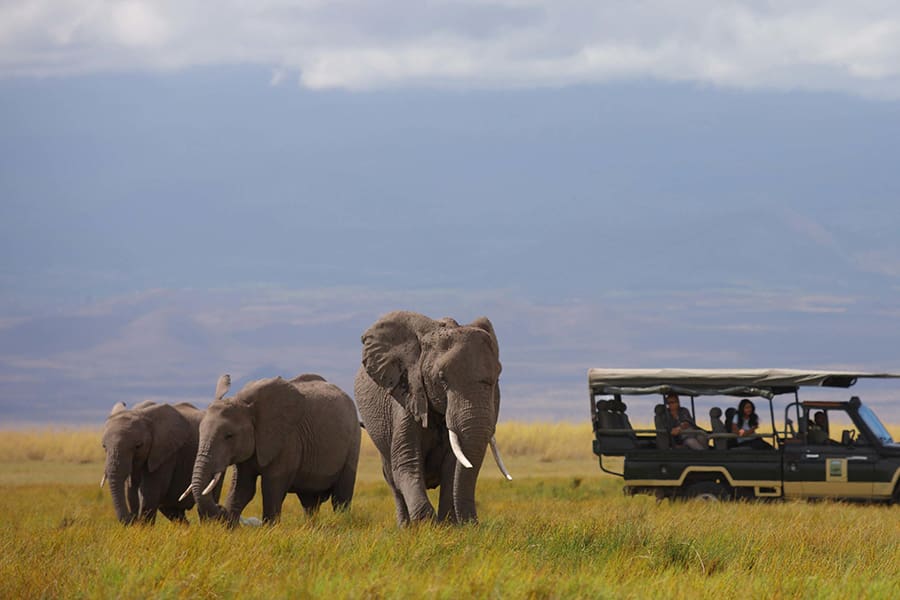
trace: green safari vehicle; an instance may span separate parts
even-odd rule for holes
[[[834,388],[836,398],[840,389],[851,388],[859,379],[897,379],[900,374],[812,371],[777,369],[590,369],[588,375],[592,421],[594,434],[593,448],[603,471],[623,478],[625,494],[651,494],[661,498],[700,498],[720,500],[746,498],[825,498],[872,502],[900,502],[900,448],[873,411],[856,396],[831,399],[800,400],[800,388]],[[700,450],[678,446],[667,426],[664,399],[671,392],[678,394],[682,407],[688,409],[706,441]],[[738,435],[731,432],[730,419],[718,404],[737,406],[743,397],[755,402],[762,432],[749,437],[766,440],[766,444],[737,443]],[[634,429],[623,397],[636,406],[644,405],[635,422],[654,422],[653,428]],[[697,415],[697,403],[708,406],[709,428]],[[776,428],[775,400],[784,401],[784,417]]]

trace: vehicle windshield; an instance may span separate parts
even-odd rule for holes
[[[884,444],[890,444],[894,443],[892,437],[885,427],[881,422],[874,412],[870,410],[867,406],[860,406],[859,411],[859,415],[868,427],[879,440]]]

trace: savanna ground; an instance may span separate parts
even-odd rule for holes
[[[366,436],[352,511],[335,515],[328,506],[308,520],[293,495],[287,499],[281,523],[273,527],[226,529],[218,524],[199,524],[192,510],[190,527],[175,526],[161,517],[154,526],[121,527],[115,520],[108,490],[99,488],[103,460],[99,430],[0,431],[0,598],[64,597],[69,598],[292,598],[315,597],[388,598],[504,598],[637,597],[900,598],[900,507],[795,502],[749,503],[658,502],[648,497],[623,497],[620,479],[601,473],[591,452],[590,424],[500,424],[497,437],[514,480],[506,483],[487,456],[477,490],[480,525],[455,527],[428,524],[400,530],[395,526],[393,500],[381,476],[379,459]],[[260,516],[261,505],[258,493],[244,516]]]

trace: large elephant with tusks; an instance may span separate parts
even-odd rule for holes
[[[510,479],[496,450],[494,435],[500,407],[499,377],[501,369],[497,339],[491,322],[483,316],[467,326],[448,318],[436,320],[414,312],[396,311],[382,316],[362,336],[362,364],[355,378],[354,393],[364,426],[381,455],[384,477],[394,495],[398,526],[429,519],[458,523],[477,521],[475,498],[476,482],[488,445],[494,450],[494,457],[504,475]],[[437,515],[427,496],[426,489],[440,487]]]

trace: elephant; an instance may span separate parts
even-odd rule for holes
[[[477,522],[475,499],[476,482],[487,447],[491,446],[495,460],[506,478],[511,479],[498,453],[494,435],[500,407],[499,377],[501,370],[497,338],[492,324],[485,316],[463,326],[450,318],[435,320],[415,312],[395,311],[382,316],[362,336],[362,363],[355,377],[354,390],[364,427],[381,455],[383,475],[394,495],[397,522],[400,527],[423,520],[457,523]],[[440,488],[437,515],[427,496],[426,489]]]
[[[285,495],[295,493],[307,514],[312,516],[330,496],[334,510],[349,509],[354,491],[361,439],[361,430],[356,408],[351,398],[335,385],[318,375],[306,374],[288,380],[278,377],[250,382],[232,397],[217,399],[210,404],[200,425],[199,447],[193,470],[191,490],[198,504],[232,526],[238,523],[242,511],[255,495],[257,476],[261,479],[264,523],[273,524],[279,520]],[[223,508],[215,504],[208,493],[232,463],[235,467],[231,488]]]
[[[124,524],[138,522],[155,523],[157,510],[173,522],[188,523],[184,512],[194,506],[194,499],[179,498],[179,493],[190,480],[198,443],[198,432],[203,413],[188,402],[172,405],[143,401],[130,410],[121,402],[114,405],[105,425],[102,441],[106,454],[105,466],[101,486],[108,480],[117,519]],[[215,492],[217,498],[221,485]],[[201,518],[209,516],[201,512]]]

